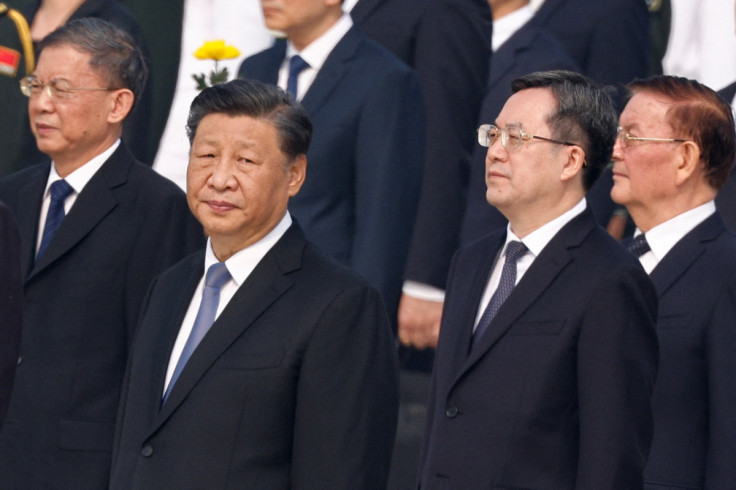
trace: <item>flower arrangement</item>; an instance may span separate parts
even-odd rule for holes
[[[197,84],[197,89],[201,90],[210,86],[227,81],[229,75],[227,67],[218,68],[218,61],[228,59],[237,58],[240,54],[239,50],[233,46],[226,44],[224,40],[215,40],[206,42],[195,51],[194,55],[197,59],[204,60],[214,60],[214,69],[210,71],[208,77],[203,73],[191,75]]]

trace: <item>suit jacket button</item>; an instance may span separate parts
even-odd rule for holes
[[[19,356],[17,360],[17,366],[20,366],[22,363],[22,358],[23,360],[22,356]]]
[[[458,411],[457,407],[448,407],[446,411],[446,416],[449,418],[454,418],[457,416],[458,412]]]
[[[146,444],[142,449],[141,453],[143,457],[148,458],[154,453],[153,448],[150,444]]]

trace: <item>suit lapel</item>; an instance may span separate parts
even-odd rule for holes
[[[28,278],[29,280],[77,244],[113,209],[117,206],[117,201],[113,194],[112,189],[126,182],[129,168],[133,158],[128,149],[121,143],[119,147],[85,186],[44,253],[33,267]]]
[[[22,277],[27,278],[33,266],[35,256],[39,221],[44,190],[48,179],[48,174],[50,170],[50,163],[43,166],[30,182],[19,190],[19,205],[17,211],[17,218],[20,234],[24,245],[21,254]]]
[[[501,307],[486,332],[478,341],[468,356],[456,378],[455,383],[496,344],[526,310],[533,305],[542,294],[548,289],[555,279],[573,259],[570,249],[579,247],[585,238],[596,225],[589,207],[585,211],[565,225],[548,243]]]
[[[651,272],[650,277],[655,286],[660,299],[666,292],[689,268],[706,250],[706,243],[715,240],[725,230],[725,226],[717,210],[716,212],[697,226],[680,240],[666,255]]]
[[[155,431],[164,423],[184,400],[188,394],[223,353],[282,295],[294,284],[288,274],[301,267],[301,256],[306,242],[297,225],[293,225],[265,256],[238,290],[194,351],[158,415],[151,430]],[[180,317],[176,331],[181,323]]]
[[[457,271],[463,276],[467,273],[472,279],[460,283],[461,290],[453,297],[461,297],[464,301],[452,310],[458,314],[447,319],[453,326],[447,329],[448,335],[454,336],[443,344],[454,346],[454,351],[449,353],[445,358],[451,365],[451,369],[446,371],[453,375],[459,372],[464,364],[468,354],[476,316],[483,293],[496,257],[505,240],[505,232],[495,236],[484,246],[477,260],[472,260],[472,266],[478,266],[469,271]]]
[[[361,38],[357,26],[353,26],[338,43],[327,58],[301,102],[313,119],[322,107],[326,106],[325,102],[334,95],[336,88],[349,71],[349,61],[355,57]]]
[[[535,29],[532,24],[534,20],[531,19],[494,52],[492,58],[492,68],[489,72],[488,86],[490,90],[498,81],[503,79],[507,72],[515,66],[518,54],[528,49],[534,39],[535,33]],[[503,90],[508,91],[510,87],[502,87]]]

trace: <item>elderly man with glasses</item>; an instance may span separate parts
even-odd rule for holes
[[[730,106],[712,90],[696,81],[667,76],[633,82],[629,86],[632,96],[621,115],[619,134],[613,153],[614,184],[611,194],[614,201],[625,206],[637,226],[630,248],[637,256],[656,288],[659,300],[657,330],[660,347],[660,369],[653,397],[654,433],[650,457],[645,470],[645,487],[651,489],[676,488],[733,488],[736,481],[736,317],[736,237],[725,226],[714,202],[717,192],[729,178],[736,144],[734,121]]]
[[[35,73],[21,80],[20,89],[28,98],[29,117],[38,148],[51,159],[0,180],[0,196],[14,212],[21,232],[21,267],[24,284],[22,341],[10,405],[0,441],[0,486],[4,488],[107,488],[116,414],[123,375],[138,315],[147,287],[155,275],[204,243],[201,227],[190,214],[182,190],[136,160],[121,138],[124,122],[144,86],[147,71],[140,51],[128,34],[103,20],[84,18],[66,24],[42,40]]]
[[[640,489],[652,431],[650,398],[656,374],[657,346],[655,329],[656,298],[652,284],[638,262],[596,223],[584,196],[610,158],[616,135],[616,114],[610,99],[588,79],[571,71],[538,72],[514,80],[512,93],[493,125],[483,125],[478,130],[479,144],[489,147],[486,159],[487,200],[509,219],[509,226],[461,249],[453,259],[438,347],[420,470],[420,488],[469,488]]]

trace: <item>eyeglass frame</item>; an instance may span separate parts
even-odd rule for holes
[[[71,92],[82,91],[113,91],[118,89],[107,87],[98,87],[94,88],[76,87],[68,87],[63,90],[56,89],[53,85],[59,82],[69,82],[62,78],[56,78],[44,83],[37,77],[32,74],[21,79],[19,83],[20,90],[23,95],[30,98],[35,95],[39,95],[43,90],[53,100],[66,100]],[[34,92],[34,82],[38,82],[35,86],[39,91]]]
[[[525,132],[521,127],[515,126],[508,126],[502,129],[492,124],[483,124],[477,128],[478,142],[482,147],[489,147],[493,145],[498,138],[498,137],[490,143],[490,137],[486,136],[489,142],[486,146],[481,140],[483,134],[488,135],[493,128],[500,132],[502,146],[506,149],[516,149],[522,146],[523,141],[535,139],[567,146],[578,146],[576,143],[568,142],[540,136]],[[509,146],[508,143],[509,138],[508,131],[509,128],[519,129],[519,135],[518,144],[515,146]]]
[[[632,141],[653,142],[662,142],[666,143],[671,142],[676,142],[681,143],[691,141],[686,139],[668,138],[660,138],[642,137],[638,137],[632,136],[627,132],[619,125],[617,128],[616,141],[620,140],[623,148],[629,148]]]

